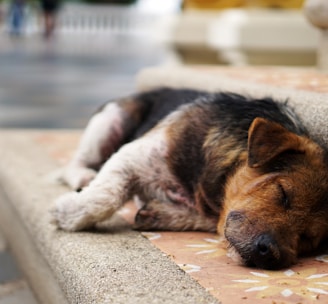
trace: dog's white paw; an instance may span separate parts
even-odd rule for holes
[[[76,190],[88,186],[91,181],[96,177],[97,173],[95,170],[89,168],[83,167],[74,166],[70,166],[65,169],[63,176],[63,179],[71,188]]]
[[[94,223],[92,219],[92,215],[88,211],[85,204],[81,203],[81,193],[71,192],[60,196],[55,202],[55,207],[51,211],[53,218],[52,222],[62,229],[68,231],[77,231],[85,229],[92,227]]]

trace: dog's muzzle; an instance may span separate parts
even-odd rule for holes
[[[264,231],[265,232],[260,231],[254,227],[242,212],[233,211],[228,214],[225,229],[225,236],[229,243],[240,256],[243,264],[247,266],[265,269],[280,269],[288,266],[289,260],[279,247],[279,245],[271,233]]]

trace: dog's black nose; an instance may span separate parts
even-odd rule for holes
[[[263,234],[258,237],[255,240],[253,244],[252,260],[256,266],[263,268],[270,269],[276,268],[278,266],[277,264],[280,259],[280,252],[277,244],[273,237],[269,234]]]
[[[271,254],[272,253],[270,249],[273,245],[274,243],[272,239],[268,234],[264,234],[257,238],[255,242],[255,250],[257,250],[258,254],[262,256],[266,256]]]

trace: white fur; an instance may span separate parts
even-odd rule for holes
[[[154,156],[163,154],[163,130],[158,130],[148,134],[148,135],[125,145],[106,162],[93,181],[79,193],[74,192],[66,194],[57,200],[55,209],[53,213],[56,219],[58,226],[65,230],[74,231],[92,226],[96,223],[110,217],[116,211],[129,199],[131,183],[133,179],[143,176],[148,179],[151,172],[146,172],[150,170],[148,160]]]
[[[71,187],[75,189],[81,188],[89,184],[90,181],[95,178],[97,172],[91,168],[101,165],[103,160],[102,149],[105,146],[110,146],[111,142],[111,137],[118,137],[122,131],[122,111],[119,106],[114,103],[110,103],[100,112],[99,112],[92,117],[84,133],[79,146],[69,165],[65,169],[63,176],[64,181]],[[114,152],[114,149],[108,151],[109,155]]]
[[[228,249],[227,256],[233,260],[235,262],[240,265],[243,265],[244,263],[242,258],[235,248],[233,247],[229,247]]]
[[[117,105],[110,105],[104,110],[112,113],[99,113],[91,120],[74,159],[69,166],[64,177],[69,185],[75,188],[86,185],[93,179],[81,192],[68,193],[58,199],[53,214],[57,225],[63,229],[73,231],[84,229],[108,218],[115,212],[129,199],[135,194],[135,186],[141,185],[139,189],[146,200],[168,201],[173,197],[179,198],[187,205],[189,199],[185,191],[170,172],[166,162],[168,140],[166,130],[173,120],[180,119],[179,111],[172,113],[163,122],[140,138],[124,145],[106,161],[101,170],[97,173],[86,166],[89,161],[87,153],[91,153],[91,159],[98,159],[98,149],[92,146],[101,144],[111,133],[103,132],[104,124],[113,132],[113,120],[116,125],[121,123],[119,118],[114,118],[115,115],[122,115]]]

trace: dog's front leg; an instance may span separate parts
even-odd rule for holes
[[[86,187],[80,192],[70,192],[58,198],[55,203],[55,207],[52,213],[54,217],[54,222],[62,229],[70,231],[76,231],[90,228],[96,224],[108,218],[116,211],[130,198],[134,180],[136,179],[136,171],[135,164],[137,160],[136,157],[140,157],[136,150],[138,147],[138,140],[124,146],[107,161],[99,172],[95,179]]]
[[[64,170],[63,179],[70,187],[76,190],[87,186],[91,180],[95,178],[97,169],[102,165],[115,150],[119,145],[123,137],[123,113],[119,106],[115,103],[109,103],[99,112],[94,115],[90,120],[87,127],[84,132],[78,148],[69,164]]]
[[[73,189],[80,189],[88,185],[92,179],[94,179],[98,170],[109,157],[124,143],[125,139],[131,135],[138,127],[142,120],[145,110],[145,105],[136,98],[131,97],[108,103],[97,113],[91,118],[85,131],[82,137],[78,148],[75,154],[63,173],[62,180]]]

